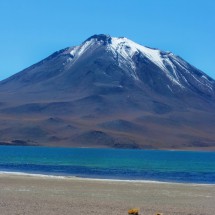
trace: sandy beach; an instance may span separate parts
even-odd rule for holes
[[[127,210],[134,207],[139,208],[142,215],[152,215],[157,212],[161,212],[165,215],[214,215],[215,207],[215,185],[200,185],[182,184],[160,183],[126,182],[118,181],[98,180],[74,178],[56,178],[20,175],[12,175],[2,174],[0,177],[0,215],[64,215],[72,214],[89,215],[93,214],[106,215],[120,215],[127,214]]]

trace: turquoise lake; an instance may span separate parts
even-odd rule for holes
[[[16,172],[53,175],[62,176],[73,176],[91,178],[111,179],[134,180],[145,180],[169,182],[190,183],[194,183],[215,184],[215,152],[199,152],[171,151],[149,150],[131,150],[109,149],[70,148],[29,147],[23,146],[0,146],[0,172]]]

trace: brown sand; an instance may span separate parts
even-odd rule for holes
[[[55,178],[28,176],[8,175],[0,175],[0,215],[78,215],[89,215],[93,214],[102,215],[126,215],[129,208],[135,207],[140,208],[141,215],[152,215],[157,212],[161,212],[165,215],[215,215],[215,185],[200,185],[178,184],[150,183],[110,181],[95,180],[68,178],[64,179],[60,178]]]

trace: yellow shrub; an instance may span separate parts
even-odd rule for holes
[[[128,210],[128,214],[138,215],[139,211],[139,209],[135,208]]]

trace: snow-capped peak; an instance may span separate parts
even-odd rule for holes
[[[128,60],[133,57],[134,54],[140,52],[146,57],[162,69],[166,69],[165,65],[163,64],[163,60],[160,53],[160,50],[156,49],[149,48],[138,44],[129,39],[125,37],[111,37],[108,35],[102,34],[98,34],[100,35],[94,35],[87,39],[80,47],[79,51],[79,55],[83,53],[84,51],[88,49],[89,46],[97,44],[98,45],[106,45],[107,49],[112,51],[114,55],[121,55],[124,59]]]
[[[160,50],[156,49],[152,49],[147,47],[142,46],[124,37],[110,37],[109,35],[101,34],[99,35],[94,35],[89,38],[86,40],[79,46],[73,47],[70,53],[75,59],[74,60],[78,58],[88,50],[92,47],[97,47],[101,45],[105,45],[107,51],[111,51],[121,67],[126,66],[126,65],[133,70],[132,76],[136,79],[138,79],[137,75],[135,73],[136,66],[133,60],[133,56],[138,53],[140,52],[152,62],[156,65],[162,70],[166,70],[166,68],[163,62],[163,60],[160,53]]]
[[[208,79],[204,77],[204,73],[202,73],[203,78],[199,81],[198,75],[189,72],[190,66],[187,62],[170,52],[165,52],[158,49],[151,48],[140,45],[127,38],[123,37],[113,37],[103,34],[98,35],[94,35],[89,38],[83,42],[80,46],[71,47],[68,51],[72,57],[71,63],[75,63],[80,57],[86,53],[89,55],[93,54],[94,49],[95,50],[102,47],[106,52],[110,52],[118,65],[120,67],[130,76],[139,82],[139,77],[137,67],[139,70],[135,56],[139,55],[151,62],[158,68],[158,72],[162,72],[171,82],[169,89],[171,85],[175,85],[181,89],[186,88],[187,84],[189,84],[191,79],[193,80],[192,82],[201,87],[206,87],[208,91],[212,92],[212,82]],[[190,80],[187,79],[187,75],[185,75],[189,73]],[[179,72],[179,67],[182,72],[184,73]]]
[[[113,51],[111,52],[115,55],[119,55],[125,59],[126,60],[131,60],[135,53],[141,52],[142,54],[162,69],[166,69],[161,56],[160,51],[161,50],[156,49],[152,49],[138,44],[124,37],[111,37],[108,35],[101,34],[99,35],[95,35],[89,38],[83,43],[79,46],[73,47],[70,52],[70,53],[73,57],[82,55],[85,52],[92,46],[95,45],[106,45],[107,49]]]

